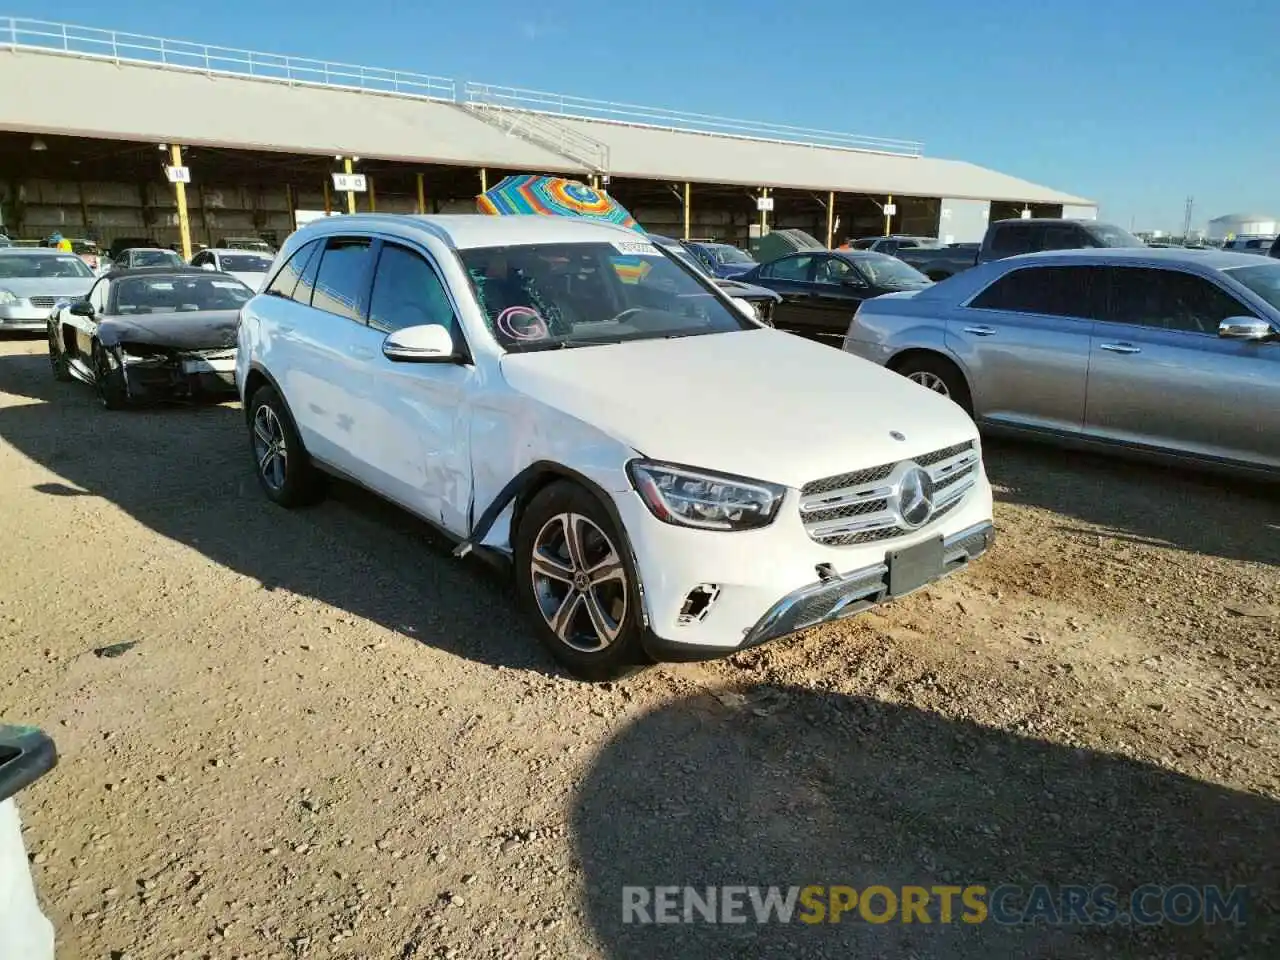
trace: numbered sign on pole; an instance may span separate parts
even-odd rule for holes
[[[171,183],[182,183],[186,184],[191,182],[190,169],[185,166],[178,166],[166,165],[165,169],[167,180]]]
[[[333,173],[334,189],[339,192],[349,192],[362,193],[367,191],[367,185],[366,176],[362,174],[355,174]]]
[[[888,203],[883,206],[883,214],[888,217],[896,216],[897,208],[895,203]]]
[[[763,212],[772,212],[774,209],[774,198],[770,196],[761,196],[757,198],[757,210]]]

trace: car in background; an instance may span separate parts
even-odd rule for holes
[[[132,269],[161,267],[166,268],[178,268],[186,266],[179,254],[167,248],[152,247],[148,248],[132,248],[120,250],[112,259],[112,271]]]
[[[647,235],[653,243],[691,268],[717,286],[730,297],[749,306],[755,318],[772,327],[772,317],[777,304],[782,301],[781,295],[764,287],[726,278],[719,278],[709,275],[702,264],[683,243],[672,238],[651,233]]]
[[[992,543],[992,499],[973,422],[956,405],[883,370],[801,338],[783,335],[746,317],[718,290],[633,230],[572,216],[404,216],[359,214],[315,221],[286,239],[267,287],[243,309],[236,369],[246,418],[247,458],[266,497],[284,507],[300,506],[320,494],[319,471],[339,473],[409,510],[459,542],[455,556],[478,552],[512,563],[517,594],[543,644],[569,669],[587,678],[610,678],[650,659],[702,659],[723,656],[908,593],[966,566]]]
[[[961,404],[985,429],[1280,477],[1280,322],[1280,263],[1249,254],[1171,249],[1069,250],[1022,256],[988,264],[932,288],[865,302],[849,327],[844,350],[887,367]]]
[[[757,266],[757,260],[746,252],[737,247],[727,243],[705,240],[682,240],[681,242],[703,266],[705,271],[714,277],[735,278]]]
[[[1237,237],[1224,242],[1222,249],[1225,251],[1256,254],[1261,255],[1269,255],[1272,249],[1280,240],[1280,239],[1273,235],[1255,236]]]
[[[230,237],[221,239],[215,246],[216,249],[237,250],[254,252],[273,257],[274,251],[269,243],[260,238],[252,237]]]
[[[895,256],[899,250],[916,249],[939,249],[947,246],[936,238],[906,235],[889,235],[891,236],[871,237],[852,240],[842,246],[841,249],[869,250]]]
[[[45,248],[9,247],[0,250],[0,331],[43,331],[50,315],[60,302],[82,298],[94,284],[95,274],[76,254]]]
[[[12,241],[8,237],[4,235],[0,235],[0,248],[8,248],[13,246]]]
[[[114,261],[125,250],[133,248],[144,248],[151,249],[160,247],[156,240],[146,237],[120,237],[111,241],[107,250],[107,256]]]
[[[93,386],[103,406],[110,410],[157,399],[225,399],[235,395],[234,375],[236,332],[239,310],[255,293],[233,276],[186,267],[116,270],[97,280],[85,298],[61,306],[47,321],[50,363],[55,380],[77,379]]]
[[[72,252],[81,258],[91,270],[97,271],[101,265],[102,255],[97,243],[91,240],[80,238],[71,238],[70,242],[72,246]]]
[[[863,301],[883,294],[919,290],[931,285],[932,281],[901,260],[884,254],[858,250],[821,250],[791,254],[759,266],[741,277],[742,281],[763,286],[778,293],[783,301],[774,309],[773,324],[780,329],[803,334],[843,337],[855,312]]]
[[[201,251],[194,255],[190,265],[209,271],[227,273],[235,277],[255,291],[259,291],[272,264],[272,258],[265,254],[238,248],[210,248]]]
[[[1118,227],[1092,220],[1033,218],[1022,218],[997,221],[989,225],[980,246],[949,246],[937,248],[900,248],[895,255],[935,281],[943,280],[983,263],[1032,252],[1085,248],[1144,247],[1143,241]]]

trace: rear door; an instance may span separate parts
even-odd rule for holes
[[[812,254],[799,254],[783,257],[762,267],[760,271],[761,284],[782,295],[783,301],[775,307],[774,322],[777,328],[804,331],[813,329],[817,324],[812,280],[816,257]]]
[[[1097,266],[1067,266],[1023,267],[1004,274],[953,314],[947,325],[946,342],[968,371],[976,417],[994,422],[1076,434],[1083,428],[1092,326],[1101,309],[1101,271]]]
[[[1175,269],[1147,267],[1112,267],[1107,269],[1108,291],[1106,319],[1096,325],[1092,339],[1085,431],[1090,435],[1119,442],[1158,447],[1195,456],[1264,463],[1280,468],[1280,429],[1273,411],[1280,409],[1280,343],[1223,339],[1216,334],[1221,320],[1258,314],[1213,279]]]
[[[836,336],[843,338],[848,331],[853,316],[862,302],[871,292],[871,287],[866,278],[847,260],[834,256],[819,256],[814,269],[812,308],[810,312],[814,326],[813,332]]]

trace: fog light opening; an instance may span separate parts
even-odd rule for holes
[[[720,588],[713,584],[700,584],[686,595],[677,619],[677,625],[686,626],[703,620],[719,596]]]

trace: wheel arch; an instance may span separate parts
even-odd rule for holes
[[[293,416],[287,400],[280,385],[272,375],[256,362],[252,362],[246,377],[241,401],[246,423],[250,422],[251,415],[250,402],[255,392],[263,386],[269,386],[273,388],[291,417]]]

